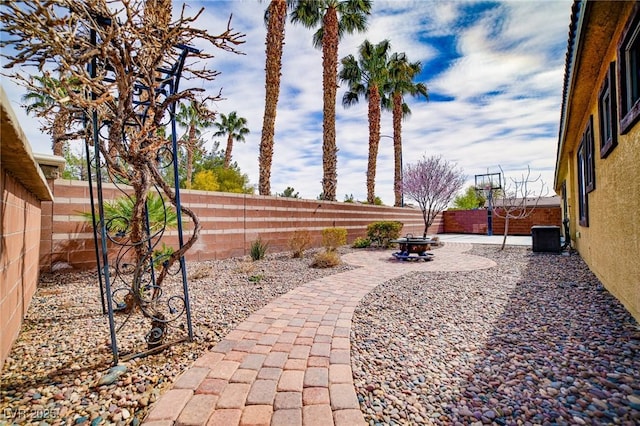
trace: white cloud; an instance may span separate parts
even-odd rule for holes
[[[403,123],[404,164],[415,161],[424,155],[440,155],[460,165],[471,182],[475,173],[497,172],[500,164],[508,174],[520,175],[530,164],[534,174],[541,173],[548,184],[552,184],[560,109],[564,61],[571,0],[505,2],[473,16],[463,15],[483,4],[467,1],[396,1],[375,1],[368,33],[346,36],[339,46],[339,57],[357,53],[357,48],[365,38],[375,43],[388,38],[393,51],[406,52],[411,61],[422,61],[432,99],[431,103],[407,98],[413,113]],[[315,198],[321,191],[322,169],[322,86],[321,51],[312,46],[313,31],[287,22],[280,98],[278,106],[271,187],[274,194],[292,185],[304,198]],[[219,112],[227,114],[233,110],[247,119],[251,131],[245,142],[234,145],[234,158],[253,183],[258,184],[258,156],[264,107],[265,28],[263,15],[267,4],[254,1],[206,1],[204,15],[194,24],[215,33],[223,31],[232,12],[232,28],[246,34],[246,43],[238,47],[245,55],[240,56],[199,46],[214,54],[211,65],[223,74],[203,87],[211,94],[223,89],[224,100],[216,103]],[[366,198],[366,175],[368,148],[367,106],[364,101],[348,109],[340,105],[344,89],[339,87],[337,97],[338,201],[348,193],[361,200]],[[393,151],[391,139],[382,138],[379,149],[376,191],[386,204],[393,204]],[[3,77],[2,83],[36,152],[50,152],[50,138],[39,133],[38,128],[19,106],[23,91]],[[390,113],[385,113],[382,119],[381,134],[392,135]],[[453,52],[443,50],[447,45],[432,44],[435,38],[454,38]],[[198,11],[197,3],[189,1],[188,14]],[[190,79],[182,84],[199,85],[203,84]],[[451,102],[439,101],[442,96],[452,96]]]

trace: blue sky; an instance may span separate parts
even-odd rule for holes
[[[475,174],[499,171],[500,165],[507,176],[520,177],[530,165],[533,175],[541,174],[548,187],[552,186],[561,103],[562,85],[571,0],[491,1],[374,0],[367,33],[345,36],[339,47],[339,58],[357,53],[358,46],[366,39],[373,43],[389,38],[392,52],[405,52],[411,61],[422,61],[424,71],[416,80],[427,84],[430,94],[430,101],[406,98],[413,113],[403,123],[403,164],[413,163],[424,155],[440,155],[462,168],[471,185]],[[287,22],[280,99],[278,106],[271,185],[274,194],[291,185],[304,198],[316,198],[321,191],[322,167],[322,52],[312,46],[312,31]],[[222,32],[231,13],[233,29],[246,34],[246,43],[239,48],[246,54],[241,56],[214,50],[211,67],[223,72],[217,79],[203,86],[213,94],[222,88],[224,99],[215,105],[219,112],[227,114],[233,111],[246,118],[251,132],[245,142],[234,145],[233,156],[253,184],[258,184],[258,155],[264,106],[265,33],[264,12],[266,0],[187,2],[187,14],[195,14],[201,6],[206,10],[195,24],[213,33]],[[338,201],[350,193],[358,200],[366,199],[366,173],[368,149],[367,104],[363,101],[347,110],[341,106],[341,99],[346,87],[339,87],[336,123],[338,154]],[[35,152],[50,153],[50,138],[38,132],[38,124],[20,108],[20,98],[24,91],[2,77],[2,82]],[[393,204],[393,150],[391,138],[381,138],[376,179],[376,193],[387,204]],[[381,127],[382,135],[392,135],[391,113],[383,113]],[[203,83],[192,80],[180,84],[201,87]],[[174,13],[180,10],[182,2],[174,2]],[[204,136],[212,143],[213,137],[210,131]]]

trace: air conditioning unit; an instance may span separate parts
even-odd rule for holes
[[[533,252],[549,252],[558,253],[561,251],[560,226],[533,226],[531,229]]]

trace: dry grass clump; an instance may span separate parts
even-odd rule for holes
[[[325,251],[316,254],[311,265],[312,267],[317,268],[329,268],[337,266],[342,263],[339,254],[335,251]]]
[[[304,251],[308,249],[311,245],[311,233],[307,230],[296,230],[292,235],[288,243],[289,248],[292,252],[293,258],[302,258],[304,255]]]
[[[193,270],[189,270],[189,273],[188,278],[192,280],[196,280],[209,277],[212,271],[211,268],[205,265],[196,265],[194,269]]]
[[[252,261],[248,260],[243,260],[238,263],[238,264],[235,269],[235,272],[239,274],[251,275],[254,271],[256,267],[256,266]]]

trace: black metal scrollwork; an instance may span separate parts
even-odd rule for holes
[[[136,201],[130,190],[127,177],[113,172],[102,156],[110,134],[108,122],[98,123],[98,115],[94,112],[92,117],[86,121],[93,125],[92,138],[85,143],[90,195],[93,211],[94,238],[96,249],[103,312],[109,316],[111,341],[114,363],[121,359],[141,356],[173,343],[193,339],[185,264],[183,256],[164,273],[168,278],[159,285],[158,280],[159,271],[168,268],[171,251],[165,245],[164,240],[178,241],[179,247],[183,245],[181,208],[177,161],[178,150],[174,113],[170,115],[163,123],[171,130],[171,147],[165,146],[155,153],[159,169],[166,169],[173,180],[169,185],[174,188],[175,196],[173,200],[167,200],[162,189],[155,186],[146,201],[143,238],[134,239],[132,235],[133,226],[130,214],[124,211],[112,215],[105,211],[106,190],[112,195],[114,188],[119,191],[121,200],[129,200],[122,205],[133,205]],[[182,51],[173,67],[158,70],[163,82],[161,89],[156,91],[155,96],[162,100],[177,92],[177,88],[185,58],[192,49],[186,46],[179,46]],[[154,95],[144,85],[136,85],[135,100],[144,106],[144,99]],[[154,217],[149,216],[151,202],[159,204],[165,208],[154,209]],[[96,77],[95,60],[89,70],[91,76]],[[128,146],[127,135],[123,134],[123,143]],[[178,226],[173,226],[171,217],[176,219]],[[116,155],[113,161],[119,161]]]

